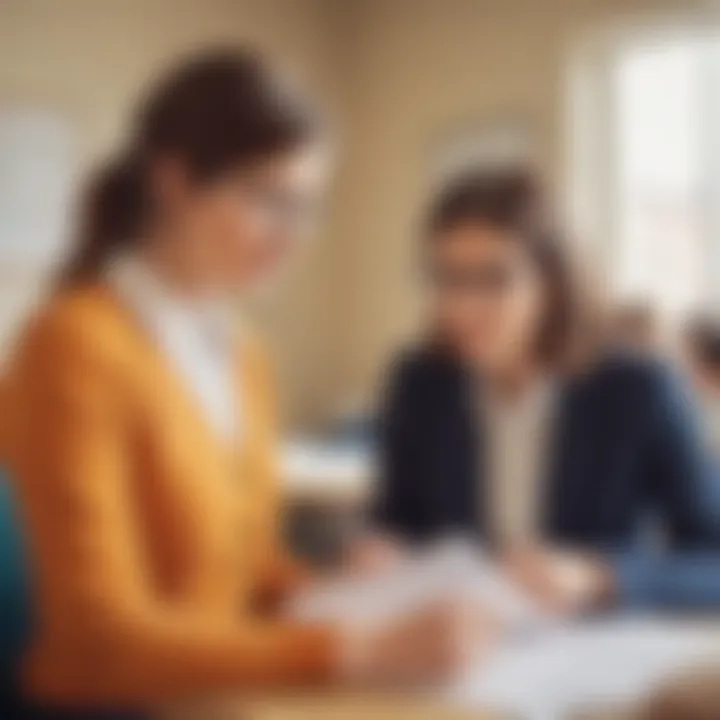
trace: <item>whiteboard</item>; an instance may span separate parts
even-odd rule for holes
[[[479,170],[501,170],[508,167],[534,167],[538,165],[537,143],[532,127],[527,123],[513,117],[495,119],[455,129],[444,137],[436,152],[433,175],[439,183],[468,171]]]
[[[0,106],[0,368],[5,360],[19,326],[42,296],[49,275],[61,257],[69,235],[69,219],[78,173],[78,163],[72,122],[61,114],[32,108]]]
[[[71,122],[61,114],[31,109],[0,107],[0,269],[22,269],[25,273],[32,269],[47,268],[57,261],[68,235],[68,220],[77,174],[77,162]]]

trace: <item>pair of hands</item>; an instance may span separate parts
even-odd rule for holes
[[[437,681],[452,675],[482,656],[484,650],[493,645],[504,630],[497,616],[487,609],[465,601],[445,600],[410,614],[391,624],[353,625],[345,628],[340,665],[345,681],[375,684],[413,684]],[[612,592],[612,576],[600,560],[584,554],[535,546],[511,549],[499,561],[508,578],[522,589],[548,612],[559,615],[568,615],[588,610],[610,599]],[[375,537],[365,540],[354,547],[348,559],[348,570],[357,574],[375,575],[392,570],[406,555],[405,547],[391,539]]]
[[[539,545],[528,545],[509,549],[500,555],[499,564],[505,575],[547,611],[555,614],[568,615],[592,610],[612,600],[613,592],[613,578],[610,570],[601,558],[585,553]],[[371,537],[360,542],[352,550],[349,557],[349,566],[352,571],[364,574],[374,574],[388,570],[403,560],[408,551],[402,544],[388,537]]]
[[[494,643],[500,629],[491,615],[468,603],[445,600],[424,607],[398,618],[357,624],[349,622],[341,633],[341,654],[339,666],[342,681],[353,684],[388,687],[424,685],[449,679],[483,655],[485,650]]]
[[[438,682],[451,677],[483,655],[483,651],[493,644],[502,630],[495,616],[473,603],[460,599],[445,598],[390,620],[351,622],[341,628],[341,655],[339,664],[341,679],[346,683],[376,686],[406,686]],[[370,537],[354,545],[346,559],[345,572],[356,575],[375,576],[390,571],[406,557],[406,549],[390,538]]]
[[[614,582],[611,570],[601,558],[585,553],[561,549],[538,547],[512,549],[506,553],[502,561],[502,565],[507,576],[530,596],[539,606],[552,614],[571,615],[598,609],[612,601],[614,590]]]

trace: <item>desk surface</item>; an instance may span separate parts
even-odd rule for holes
[[[417,700],[403,700],[348,698],[336,698],[330,698],[299,701],[260,701],[249,705],[245,710],[247,720],[416,720],[494,720],[486,712],[478,710],[455,710],[427,701]]]
[[[180,708],[171,709],[161,716],[161,720],[438,720],[497,720],[483,710],[456,710],[427,700],[356,697],[338,693],[326,693],[314,696],[261,698],[239,702],[230,700],[226,701],[217,700],[187,704]]]

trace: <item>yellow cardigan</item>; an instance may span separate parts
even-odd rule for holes
[[[337,640],[331,627],[298,624],[264,615],[257,609],[260,597],[293,582],[291,567],[279,551],[275,539],[277,504],[273,463],[273,403],[266,365],[259,350],[247,342],[240,352],[244,408],[248,418],[239,450],[226,446],[206,424],[203,414],[163,356],[107,287],[97,284],[75,288],[54,298],[29,326],[7,371],[0,427],[0,453],[16,486],[30,546],[37,607],[37,635],[27,657],[24,675],[29,692],[45,700],[90,703],[151,703],[179,696],[237,688],[319,681],[332,674]]]

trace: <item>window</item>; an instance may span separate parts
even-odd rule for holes
[[[42,290],[44,280],[60,256],[67,238],[67,222],[76,173],[76,162],[73,133],[69,122],[59,113],[23,108],[2,107],[0,111],[0,366],[4,359],[17,326],[36,302]]]
[[[609,290],[616,299],[649,302],[666,315],[679,316],[692,309],[718,303],[720,280],[720,30],[717,35],[677,31],[673,34],[629,36],[606,45],[587,56],[574,85],[574,143],[572,154],[576,187],[575,214],[590,214],[595,243],[602,243]]]

